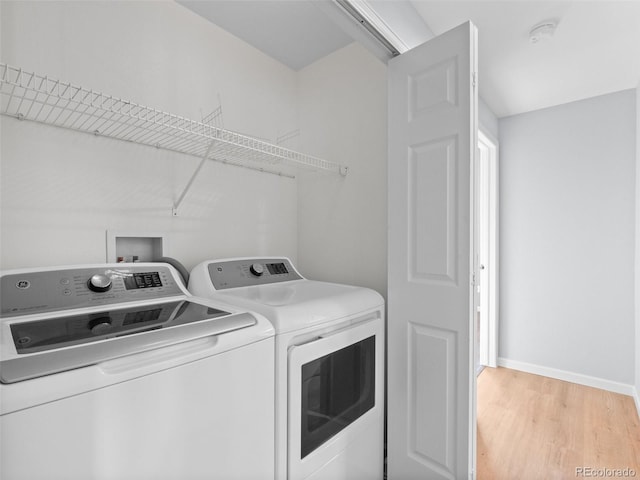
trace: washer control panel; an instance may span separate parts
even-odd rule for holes
[[[250,258],[248,259],[214,261],[208,264],[209,277],[215,289],[220,290],[230,288],[269,284],[302,279],[291,263],[287,258]]]
[[[1,317],[9,317],[100,305],[108,305],[131,301],[156,299],[184,294],[168,266],[160,264],[114,264],[101,266],[81,268],[76,267],[56,270],[26,271],[19,273],[8,272],[0,278]]]

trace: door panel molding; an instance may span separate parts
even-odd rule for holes
[[[409,381],[409,397],[408,419],[411,456],[433,469],[439,469],[443,474],[454,475],[456,452],[456,437],[450,434],[455,431],[455,413],[453,408],[449,408],[449,401],[457,397],[455,377],[456,373],[456,353],[457,335],[456,331],[428,327],[411,323],[409,327],[408,344],[410,362],[408,375]]]
[[[457,254],[458,230],[457,186],[456,182],[458,142],[457,134],[437,139],[410,147],[408,172],[410,232],[408,234],[410,259],[409,282],[427,281],[454,286],[458,284]]]

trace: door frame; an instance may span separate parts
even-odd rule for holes
[[[487,196],[486,205],[488,210],[486,217],[480,211],[478,217],[480,223],[484,217],[488,220],[486,225],[488,258],[479,260],[478,264],[486,262],[486,276],[485,283],[488,290],[486,306],[481,303],[482,293],[479,300],[486,313],[484,317],[487,321],[481,322],[479,343],[480,353],[480,365],[496,368],[497,364],[499,345],[499,142],[484,126],[479,125],[478,132],[478,145],[480,153],[477,157],[479,165],[477,170],[480,178],[485,178],[487,183],[485,192]],[[479,184],[478,195],[483,192],[483,187]],[[483,272],[479,270],[480,279],[483,279]],[[486,158],[487,162],[482,162],[480,158]],[[477,245],[481,246],[482,242],[479,240]],[[483,203],[479,200],[478,207]]]

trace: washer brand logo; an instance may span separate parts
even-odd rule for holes
[[[23,290],[28,289],[31,285],[29,281],[27,280],[21,280],[16,283],[16,287],[19,289]]]

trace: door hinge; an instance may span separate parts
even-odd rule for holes
[[[473,72],[472,75],[472,84],[474,88],[476,88],[477,80],[477,72]]]

